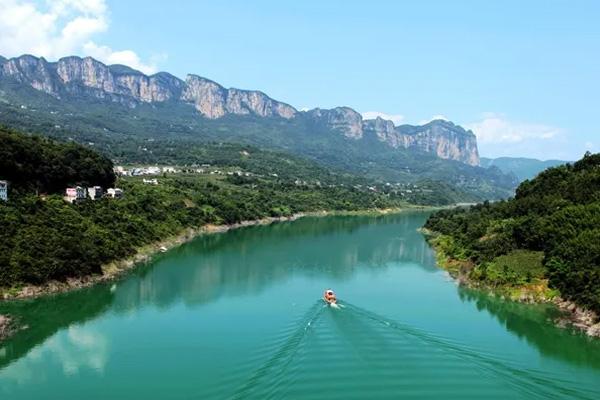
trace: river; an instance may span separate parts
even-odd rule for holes
[[[304,218],[297,221],[251,227],[203,237],[158,256],[119,281],[69,293],[27,301],[0,303],[0,313],[12,313],[28,327],[0,345],[0,399],[277,399],[457,398],[600,399],[600,341],[553,326],[549,320],[558,312],[554,308],[505,302],[484,294],[458,287],[435,263],[434,253],[417,230],[429,215],[423,211],[375,217]],[[319,297],[328,286],[336,290],[342,308],[325,307]]]

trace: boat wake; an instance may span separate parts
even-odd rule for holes
[[[312,305],[303,316],[292,323],[272,344],[271,357],[252,373],[235,393],[232,399],[316,398],[381,398],[416,397],[464,397],[511,398],[520,397],[545,399],[567,397],[593,400],[597,394],[576,390],[576,382],[562,382],[560,378],[517,365],[510,360],[431,333],[413,326],[389,319],[376,313],[346,302],[339,303],[337,307],[329,307],[320,301]],[[467,387],[455,383],[466,381],[473,382]]]

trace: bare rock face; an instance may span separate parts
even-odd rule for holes
[[[210,80],[194,75],[189,75],[186,81],[186,87],[182,96],[182,100],[193,103],[198,111],[206,117],[212,119],[221,117],[227,114],[245,115],[252,114],[263,117],[280,117],[288,119],[293,117],[297,111],[292,107],[286,104],[273,100],[263,93],[258,91],[249,91],[232,88],[233,89],[226,89],[220,85]]]
[[[29,55],[25,55],[18,58],[7,60],[3,63],[0,72],[0,76],[9,76],[21,83],[25,83],[38,90],[51,94],[56,95],[58,91],[57,83],[54,75],[52,65],[43,58],[37,58]]]
[[[181,92],[183,84],[180,80],[171,75],[164,73],[148,76],[124,66],[107,66],[89,57],[82,59],[78,57],[69,57],[58,60],[56,67],[57,73],[61,80],[72,93],[81,94],[92,89],[91,93],[96,97],[101,98],[109,97],[114,95],[132,98],[132,100],[144,102],[159,102],[178,97]]]
[[[386,120],[379,117],[377,119],[364,121],[363,128],[365,134],[375,136],[380,141],[385,143],[394,148],[413,148],[428,153],[432,153],[441,158],[459,161],[474,166],[479,165],[479,158],[476,139],[474,134],[448,121],[436,120],[421,126],[402,125],[396,128],[392,121]]]
[[[331,129],[339,131],[345,136],[352,139],[361,139],[363,136],[363,122],[361,114],[348,107],[339,107],[328,110],[316,108],[307,112],[307,116],[324,124]]]
[[[194,103],[196,109],[203,115],[212,119],[221,117],[226,114],[226,110],[225,106],[226,100],[226,90],[218,84],[210,80],[193,75],[188,75],[185,89],[182,95],[182,100]]]
[[[473,132],[467,130],[449,121],[441,120],[435,120],[422,126],[410,126],[406,125],[395,128],[402,137],[406,148],[414,147],[423,151],[436,154],[440,158],[456,160],[474,166],[479,165],[479,157],[476,138]]]
[[[44,59],[26,55],[4,61],[0,67],[0,77],[6,77],[31,86],[36,89],[58,98],[70,95],[82,96],[86,95],[102,99],[109,99],[133,106],[139,102],[157,102],[179,97],[182,91],[183,82],[171,75],[164,73],[147,76],[130,68],[122,66],[107,66],[93,58],[67,57],[61,59],[55,63],[49,63]]]
[[[276,101],[259,91],[248,91],[236,89],[226,89],[213,81],[190,74],[185,82],[167,73],[163,72],[149,76],[120,64],[108,66],[90,57],[65,57],[54,63],[48,63],[44,59],[31,56],[23,56],[8,60],[3,59],[0,65],[0,77],[8,77],[58,98],[64,95],[88,96],[115,101],[134,107],[139,103],[162,102],[172,100],[193,103],[196,109],[207,118],[219,118],[228,114],[246,115],[251,114],[263,117],[273,117],[292,118],[297,112],[294,108],[284,103]]]
[[[58,61],[57,66],[57,73],[63,83],[77,83],[89,88],[99,89],[100,92],[116,93],[117,89],[116,81],[110,72],[109,68],[103,64],[89,57],[84,59],[77,57],[67,57]]]
[[[406,143],[403,142],[400,136],[396,131],[396,127],[392,121],[382,119],[381,117],[377,117],[376,119],[372,120],[365,120],[363,125],[365,132],[376,136],[378,140],[386,143],[392,147],[396,148],[401,147],[407,147]]]
[[[236,89],[229,89],[227,93],[227,108],[230,113],[237,114],[252,113],[264,117],[271,117],[276,116],[288,119],[293,117],[297,111],[292,107],[284,103],[273,100],[263,93],[259,91],[248,91]]]

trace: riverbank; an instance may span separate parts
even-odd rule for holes
[[[562,328],[572,327],[592,337],[600,337],[600,318],[593,311],[584,309],[573,302],[562,298],[557,290],[549,288],[547,279],[535,279],[528,283],[519,285],[507,285],[493,286],[472,277],[472,272],[476,266],[473,262],[450,257],[444,250],[442,245],[436,239],[440,235],[425,228],[421,228],[420,231],[436,252],[436,260],[438,265],[445,270],[460,285],[486,292],[491,295],[496,296],[508,301],[515,301],[523,303],[552,303],[561,311],[561,316],[553,321],[558,326]]]
[[[63,281],[50,281],[41,285],[25,285],[17,287],[1,289],[0,293],[3,300],[31,298],[85,288],[99,283],[114,280],[138,265],[148,262],[155,255],[186,243],[203,234],[223,233],[229,230],[249,226],[270,224],[275,222],[292,221],[307,215],[302,213],[293,215],[289,217],[271,217],[258,220],[243,221],[239,223],[226,225],[219,225],[207,224],[198,229],[187,228],[177,235],[165,239],[136,249],[135,254],[125,259],[115,261],[102,266],[102,274],[79,277],[71,277]]]
[[[139,265],[150,261],[153,256],[188,242],[201,235],[207,234],[222,233],[234,229],[251,226],[266,225],[277,222],[293,221],[303,217],[350,216],[373,216],[390,214],[408,211],[426,211],[435,208],[424,206],[409,206],[401,208],[373,209],[353,211],[319,211],[299,213],[286,217],[268,217],[256,220],[243,221],[239,223],[218,225],[208,224],[196,229],[188,228],[176,235],[136,249],[135,254],[125,259],[112,262],[102,266],[102,274],[68,278],[64,281],[50,281],[40,285],[26,285],[9,288],[0,288],[0,298],[5,300],[33,298],[45,295],[54,294],[80,289],[100,283],[114,280]]]

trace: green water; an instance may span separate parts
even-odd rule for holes
[[[0,304],[0,313],[10,312],[30,326],[0,346],[0,399],[250,399],[485,398],[565,398],[600,399],[600,342],[555,327],[547,320],[556,314],[552,308],[509,303],[457,287],[435,264],[434,254],[416,230],[425,221],[427,213],[409,213],[392,216],[311,218],[268,226],[247,228],[218,235],[207,236],[157,257],[152,263],[139,268],[122,281],[63,295],[32,301]],[[318,298],[325,287],[334,287],[345,308],[325,308]]]

